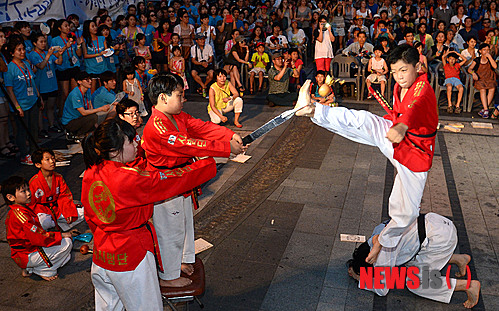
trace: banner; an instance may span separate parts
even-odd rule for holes
[[[58,19],[66,18],[70,14],[77,14],[81,21],[93,18],[99,9],[103,8],[108,10],[110,16],[114,17],[121,14],[125,14],[125,11],[129,4],[135,4],[136,0],[28,0],[0,0],[0,23],[20,21],[35,22],[44,22],[51,18]]]

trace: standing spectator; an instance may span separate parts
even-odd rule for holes
[[[158,29],[154,34],[153,45],[153,53],[152,51],[153,62],[155,65],[158,72],[167,70],[168,58],[168,47],[170,43],[172,35],[169,29],[169,24],[167,20],[163,19],[160,23]]]
[[[434,42],[432,36],[426,33],[427,28],[426,24],[423,23],[418,25],[418,32],[415,37],[415,41],[421,42],[421,43],[423,47],[423,54],[428,54],[428,53],[431,49],[431,48],[434,44]]]
[[[155,30],[155,28],[150,24],[150,20],[147,14],[143,13],[144,14],[140,14],[139,19],[140,23],[139,27],[142,31],[142,32],[145,36],[146,39],[145,44],[147,46],[151,46]]]
[[[473,77],[475,88],[480,91],[480,97],[483,108],[478,114],[483,118],[489,118],[489,105],[493,102],[496,88],[496,75],[495,70],[498,66],[490,54],[490,48],[488,44],[482,43],[479,48],[480,56],[473,61],[468,69],[468,71]]]
[[[190,49],[193,44],[194,34],[194,28],[193,24],[189,24],[189,15],[185,9],[179,11],[178,15],[179,15],[181,19],[179,24],[174,27],[174,33],[179,34],[180,38],[180,42],[182,49],[182,56],[187,60],[190,54]],[[195,8],[193,5],[190,9]],[[188,2],[191,0],[184,0]]]
[[[169,28],[172,29],[180,23],[181,16],[176,15],[175,10],[173,7],[169,7],[167,10],[167,15],[165,18],[168,22],[170,26]]]
[[[322,15],[326,16],[326,19],[329,15],[329,14],[328,10],[325,7],[324,2],[323,0],[320,0],[316,2],[317,8],[312,12],[316,12],[320,15]]]
[[[82,55],[82,48],[83,38],[81,37],[75,41],[73,36],[69,37],[70,31],[69,23],[66,20],[62,19],[56,22],[54,26],[53,37],[51,41],[51,46],[61,47],[60,53],[62,53],[63,60],[61,65],[56,65],[56,75],[59,85],[59,89],[62,93],[57,103],[58,111],[58,116],[61,117],[63,112],[64,103],[70,91],[76,87],[77,85],[75,78],[80,69],[80,63],[79,59]]]
[[[47,40],[44,34],[38,33],[32,36],[32,40],[34,48],[28,56],[28,58],[33,66],[36,66],[37,70],[35,81],[39,89],[40,95],[45,103],[46,104],[43,110],[45,111],[48,122],[48,130],[55,132],[61,132],[55,125],[55,107],[58,95],[58,87],[55,72],[55,65],[62,65],[62,55],[58,52],[56,47],[51,47],[46,52],[47,44]],[[39,115],[39,129],[43,137],[48,138],[48,134],[43,125],[42,111]]]
[[[463,46],[457,44],[457,40],[456,37],[459,36],[464,43],[464,41],[458,33],[456,34],[452,28],[446,31],[446,39],[445,44],[451,49],[455,51],[459,51],[461,50]]]
[[[13,144],[9,142],[9,134],[8,121],[9,111],[8,102],[4,93],[0,89],[0,157],[11,158],[15,157],[17,149]],[[8,69],[7,65],[7,61],[3,53],[0,53],[0,79],[5,80],[5,76]],[[0,50],[3,50],[6,40],[5,33],[0,29]]]
[[[223,19],[217,23],[217,30],[218,30],[215,42],[215,48],[216,46],[215,53],[217,55],[223,55],[227,56],[227,55],[230,50],[232,46],[229,47],[227,44],[229,40],[233,46],[234,41],[230,41],[232,40],[239,35],[238,31],[235,26],[235,22],[230,14],[230,12],[227,8],[223,8],[222,13]],[[235,35],[235,31],[237,31],[237,36]]]
[[[454,15],[453,11],[447,4],[447,0],[437,0],[439,5],[434,11],[434,13],[432,17],[433,21],[433,29],[437,28],[436,27],[436,22],[441,20],[444,21],[447,27],[450,25],[450,21],[453,15]]]
[[[284,31],[289,30],[287,29],[291,27],[291,25],[293,18],[293,4],[288,1],[290,0],[282,0],[279,6],[278,13],[279,19],[282,20],[283,29]]]
[[[159,23],[157,15],[155,12],[156,11],[150,11],[148,17],[149,15],[149,19],[150,23],[149,23],[154,29],[153,31],[159,27]],[[162,18],[161,20],[163,20]]]
[[[33,165],[30,154],[36,150],[36,142],[32,140],[38,138],[39,107],[43,107],[43,102],[40,97],[38,89],[35,80],[35,75],[31,68],[31,64],[26,59],[26,52],[23,40],[18,36],[11,36],[6,51],[12,60],[8,65],[8,70],[5,76],[5,82],[6,90],[8,94],[19,114],[19,118],[15,118],[17,128],[16,143],[21,154],[21,164],[29,165]],[[31,136],[29,140],[29,149],[26,145],[27,133],[21,122],[25,123]]]
[[[379,10],[379,5],[373,0],[368,0],[367,7],[371,12],[371,14],[378,14]]]
[[[298,2],[299,4],[294,14],[294,20],[295,18],[298,22],[298,27],[305,30],[309,29],[310,25],[310,22],[312,18],[312,13],[311,9],[307,5],[307,0],[299,0]]]
[[[332,45],[332,43],[336,40],[331,30],[331,26],[329,25],[326,26],[327,21],[325,16],[321,16],[319,19],[319,29],[315,29],[314,38],[316,38],[315,51],[315,58],[317,70],[323,70],[329,73],[330,67],[330,63],[334,56]]]
[[[126,38],[127,42],[127,51],[129,56],[133,56],[134,54],[133,47],[135,46],[136,40],[136,35],[139,33],[143,33],[142,29],[136,26],[137,22],[137,19],[135,15],[128,15],[126,18],[128,25],[122,29],[122,33],[121,34]]]
[[[307,39],[304,31],[303,30],[298,28],[298,22],[294,19],[291,23],[291,28],[288,32],[288,34],[287,38],[290,45],[290,46],[298,49],[300,53],[304,53],[305,44]]]
[[[215,27],[216,27],[218,22],[221,21],[223,21],[223,18],[218,14],[219,10],[218,9],[215,5],[211,5],[209,9],[209,17],[210,21],[209,22],[210,26]]]
[[[474,0],[473,3],[473,7],[468,11],[469,16],[472,20],[472,28],[477,31],[481,29],[482,27],[482,21],[486,12],[486,11],[481,5],[481,1],[479,0]]]
[[[287,63],[283,62],[283,57],[281,53],[274,53],[272,56],[272,61],[274,66],[270,69],[268,73],[269,83],[269,92],[267,98],[271,107],[275,106],[276,104],[286,106],[292,106],[297,99],[297,92],[289,92],[289,78],[292,76],[299,77],[299,73],[295,71],[288,67]]]
[[[108,47],[114,48],[114,52],[112,56],[108,57],[105,58],[106,63],[108,68],[107,70],[109,70],[115,73],[116,73],[119,66],[119,56],[120,51],[126,49],[125,44],[123,44],[123,48],[120,44],[111,45],[113,44],[112,34],[111,36],[110,28],[106,25],[108,24],[101,24],[98,28],[97,36],[102,36],[104,37]]]
[[[344,15],[346,14],[344,1],[339,1],[333,8],[331,12],[332,18],[333,29],[333,33],[335,37],[339,37],[337,42],[339,47],[339,49],[343,49],[343,45],[345,36],[345,27],[346,27]]]
[[[31,27],[29,23],[25,21],[18,21],[14,26],[14,32],[20,34],[23,38],[26,49],[26,54],[30,53],[33,49],[34,47],[31,40],[30,35],[31,37]]]
[[[90,75],[92,79],[92,85],[91,90],[92,94],[96,89],[99,84],[99,79],[100,75],[108,69],[107,63],[104,59],[105,50],[108,48],[107,43],[104,37],[97,35],[97,27],[95,23],[90,20],[86,20],[83,25],[83,36],[85,43],[83,46],[83,56],[86,70]]]
[[[474,28],[472,27],[473,23],[473,21],[472,17],[466,17],[465,20],[465,27],[458,32],[464,40],[464,41],[468,41],[469,38],[472,37],[478,38],[478,31]]]
[[[413,4],[412,0],[406,0],[405,3],[400,9],[401,14],[403,15],[408,13],[409,15],[409,21],[415,21],[417,17],[417,11],[416,7],[413,6]]]
[[[194,26],[196,21],[197,21],[198,16],[199,16],[197,8],[193,5],[191,4],[191,0],[184,0],[184,5],[180,7],[180,9],[184,9],[188,14],[189,17],[188,22],[189,24]],[[184,20],[181,20],[181,24],[182,22]]]
[[[365,19],[363,20],[367,20],[368,22],[372,21],[373,15],[372,17],[372,13],[367,7],[367,5],[365,0],[361,0],[360,3],[360,7],[356,12],[356,17],[359,18],[359,17]]]
[[[152,65],[151,62],[152,56],[150,48],[151,47],[146,45],[146,36],[143,34],[137,34],[136,39],[136,45],[134,48],[135,56],[140,56],[144,58],[146,63],[146,70],[148,70],[152,69]]]
[[[494,0],[489,3],[489,7],[486,13],[484,14],[484,18],[486,18],[490,19],[491,24],[490,27],[492,28],[496,28],[497,22],[499,19],[499,13],[497,10],[497,4]]]
[[[213,67],[214,56],[213,51],[211,46],[206,44],[206,36],[202,33],[200,33],[195,36],[196,41],[195,45],[191,47],[191,58],[192,68],[191,73],[193,78],[200,86],[202,90],[201,93],[203,97],[207,96],[206,90],[213,77],[214,65]],[[199,75],[200,74],[206,74],[207,76],[204,83]],[[204,20],[207,21],[207,18]]]
[[[181,77],[184,83],[184,91],[188,89],[189,89],[185,73],[186,66],[185,65],[185,60],[181,55],[181,50],[179,46],[174,46],[172,49],[173,57],[170,58],[169,67],[170,68],[170,72],[176,74]]]

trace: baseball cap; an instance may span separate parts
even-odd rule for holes
[[[282,57],[282,53],[278,52],[274,53],[272,55],[272,60],[276,59],[277,58]]]
[[[207,37],[202,33],[197,33],[195,36],[195,40],[201,39],[205,39]]]

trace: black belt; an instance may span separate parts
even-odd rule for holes
[[[413,136],[423,138],[430,138],[436,136],[437,131],[435,130],[433,133],[429,134],[417,134],[407,131],[407,133]]]
[[[189,161],[184,163],[176,166],[171,167],[165,166],[157,166],[150,163],[148,163],[157,169],[167,169],[174,170],[172,169],[182,168],[188,165],[190,165]]]
[[[426,237],[426,233],[425,218],[426,214],[421,214],[421,212],[417,219],[417,225],[419,241],[419,247],[417,251],[414,255],[413,257],[403,264],[404,265],[411,261],[415,259],[419,252],[421,251],[422,245],[427,236]]]

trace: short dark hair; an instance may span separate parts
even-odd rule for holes
[[[137,102],[128,98],[124,98],[116,104],[116,113],[119,115],[124,115],[125,111],[130,108],[133,107],[137,107],[135,108],[139,109],[139,106]]]
[[[37,32],[35,32],[30,35],[30,39],[33,44],[36,44],[37,43],[39,38],[41,37],[45,37],[45,35],[41,33]]]
[[[123,73],[125,80],[126,78],[126,76],[130,74],[134,74],[135,76],[135,68],[130,65],[128,66],[127,66],[123,69]]]
[[[145,34],[141,33],[137,33],[136,38],[136,39],[137,45],[139,41],[146,38]]]
[[[135,56],[133,59],[133,65],[136,66],[142,63],[145,63],[146,61],[144,57],[140,56]]]
[[[367,36],[366,32],[361,30],[360,32],[359,30],[358,37],[360,34],[364,34],[367,38]]]
[[[373,267],[373,265],[366,262],[366,259],[370,252],[370,248],[369,243],[365,242],[355,249],[352,255],[352,259],[348,260],[347,263],[348,267],[351,267],[356,274],[360,274],[360,268],[363,267],[367,268],[368,267]]]
[[[81,70],[77,72],[75,79],[75,81],[82,81],[87,79],[91,77],[90,74],[85,71]]]
[[[181,77],[175,74],[169,73],[163,73],[165,72],[154,75],[151,79],[149,83],[148,90],[149,97],[154,107],[157,103],[159,95],[164,93],[170,97],[174,91],[179,88],[184,89],[184,83]]]
[[[323,70],[319,70],[316,72],[316,76],[320,75],[327,76],[327,72]]]
[[[413,29],[410,27],[408,27],[404,32],[404,37],[411,33],[413,34],[415,33]]]
[[[102,83],[106,82],[106,83],[112,80],[116,80],[116,74],[111,71],[104,71],[100,76],[100,80]]]
[[[172,53],[172,55],[175,51],[179,50],[177,51],[181,51],[181,50],[179,46],[173,46],[171,51]]]
[[[32,161],[35,164],[41,164],[42,159],[43,161],[43,156],[45,153],[49,153],[50,155],[55,157],[55,152],[54,154],[53,150],[46,148],[41,148],[39,149],[38,149],[31,155]]]
[[[400,60],[408,64],[412,64],[410,65],[415,66],[419,61],[419,53],[417,49],[413,47],[408,44],[403,44],[398,46],[392,51],[391,52],[388,58],[388,62],[390,65],[395,63]]]
[[[452,57],[456,59],[456,60],[460,57],[454,52],[452,52],[448,54],[447,57],[448,58]]]
[[[383,47],[380,45],[376,45],[373,50],[373,52],[377,51],[377,50],[382,52],[383,54],[384,50]]]
[[[20,21],[16,22],[13,28],[15,31],[19,31],[24,28],[27,27],[29,27],[31,30],[31,27],[29,23],[25,21]]]
[[[29,186],[27,181],[23,177],[17,176],[11,176],[6,180],[2,182],[1,187],[1,191],[5,201],[8,205],[10,205],[14,204],[14,202],[7,199],[7,195],[11,195],[16,196],[16,190],[20,189],[24,186]]]
[[[218,77],[218,75],[223,74],[221,75],[227,76],[227,72],[222,68],[219,68],[215,70],[214,73],[214,77]]]
[[[202,20],[206,18],[209,18],[209,15],[205,13],[206,14],[201,14],[199,18],[201,19],[199,20]]]
[[[471,19],[469,20],[473,21],[471,17],[467,16],[469,17],[466,17],[464,21],[466,22],[466,20]]]

